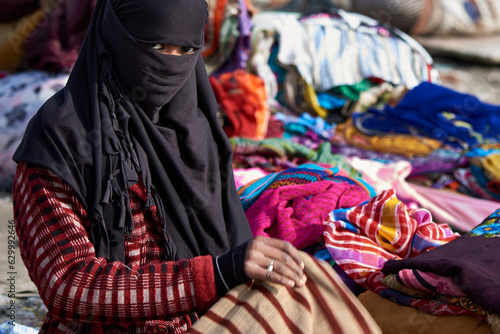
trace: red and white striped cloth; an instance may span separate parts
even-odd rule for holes
[[[70,187],[54,174],[43,168],[32,167],[20,162],[17,171],[13,190],[14,213],[21,255],[30,275],[49,311],[40,333],[82,333],[90,328],[90,333],[148,333],[167,330],[172,333],[185,333],[198,317],[197,312],[204,312],[217,300],[211,255],[175,262],[165,262],[162,251],[161,226],[155,207],[145,209],[146,193],[141,181],[130,189],[130,200],[135,229],[125,242],[126,263],[108,262],[103,258],[97,258],[87,233],[89,222],[85,211]]]

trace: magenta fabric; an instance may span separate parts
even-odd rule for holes
[[[304,248],[323,241],[323,223],[331,211],[341,208],[347,208],[358,205],[369,198],[369,194],[361,187],[353,184],[325,180],[312,183],[302,184],[284,185],[277,188],[265,190],[255,203],[245,211],[254,236],[261,235],[286,240],[299,249]]]

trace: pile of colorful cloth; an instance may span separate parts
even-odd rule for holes
[[[328,262],[336,269],[346,284],[357,296],[367,289],[393,301],[436,316],[451,315],[466,315],[487,321],[493,329],[498,325],[499,318],[498,293],[500,286],[497,279],[500,268],[496,254],[500,246],[500,209],[496,210],[470,231],[462,235],[456,232],[447,224],[434,222],[431,212],[423,208],[410,208],[398,198],[394,189],[376,193],[372,187],[361,179],[350,176],[339,168],[325,168],[315,165],[306,164],[299,167],[269,174],[243,186],[239,190],[241,200],[254,235],[263,235],[287,240],[296,247]]]

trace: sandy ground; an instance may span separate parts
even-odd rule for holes
[[[27,271],[20,257],[17,242],[15,246],[15,257],[9,257],[9,245],[12,250],[12,234],[9,240],[9,234],[13,226],[12,202],[9,194],[2,194],[0,198],[0,271],[1,275],[0,284],[0,323],[14,319],[17,323],[31,326],[36,328],[40,326],[45,310],[39,298],[35,287],[29,278]],[[475,64],[468,62],[457,61],[451,58],[441,58],[435,57],[435,67],[440,74],[443,85],[459,91],[475,95],[485,102],[500,104],[500,66]],[[15,304],[15,309],[10,306]]]
[[[38,296],[37,290],[29,278],[27,270],[20,256],[17,241],[17,236],[13,234],[14,230],[12,207],[12,202],[10,196],[5,196],[0,199],[0,271],[1,275],[0,284],[0,323],[8,321],[15,321],[15,323],[38,327],[45,313],[45,309]],[[13,255],[12,250],[15,251]]]

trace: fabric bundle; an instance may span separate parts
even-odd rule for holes
[[[453,232],[447,224],[436,224],[427,210],[423,209],[410,209],[396,197],[394,190],[388,190],[381,193],[364,203],[352,208],[340,209],[331,212],[325,222],[325,240],[327,248],[338,265],[358,283],[366,287],[366,279],[369,274],[380,271],[387,260],[398,258],[408,258],[442,245],[460,236]]]
[[[498,130],[500,123],[500,106],[483,102],[473,95],[463,93],[432,83],[424,82],[408,92],[396,103],[387,103],[379,108],[371,107],[367,110],[353,113],[351,119],[336,126],[334,135],[331,140],[338,153],[351,157],[356,156],[365,159],[374,159],[388,163],[400,161],[407,161],[411,163],[411,171],[408,175],[408,181],[421,185],[450,191],[488,201],[499,201],[498,178],[498,144],[500,137]],[[432,188],[427,192],[420,188],[419,192],[433,200],[439,198]],[[444,222],[454,224],[456,220],[447,218]],[[477,220],[468,222],[472,227],[477,224]],[[478,210],[482,206],[490,206],[487,202],[477,206]],[[443,201],[450,197],[444,194]],[[451,211],[453,217],[458,217]]]
[[[319,14],[298,18],[292,15],[281,14],[269,17],[264,16],[255,18],[255,33],[262,31],[275,31],[279,50],[277,58],[282,65],[294,65],[304,80],[318,91],[326,91],[334,87],[347,84],[356,84],[364,78],[374,77],[396,84],[403,83],[412,88],[422,81],[432,81],[436,79],[430,71],[433,60],[425,50],[406,34],[396,30],[389,30],[368,17],[339,10],[334,14]],[[269,19],[272,23],[266,23]]]
[[[425,35],[456,35],[460,36],[493,34],[500,31],[500,3],[495,0],[457,0],[453,1],[439,0],[427,1],[417,21],[412,29],[412,34]]]
[[[401,2],[397,2],[390,0],[334,0],[335,4],[346,10],[364,14],[382,22],[386,22],[412,35],[479,35],[492,34],[500,30],[500,4],[495,0],[424,0]]]
[[[357,180],[341,174],[337,170],[335,174],[328,175],[335,170],[323,169],[309,169],[302,167],[297,169],[292,168],[275,175],[273,181],[266,185],[265,190],[259,188],[261,192],[258,197],[245,211],[250,226],[254,235],[261,235],[273,237],[288,241],[300,250],[323,241],[323,225],[327,216],[331,211],[341,208],[346,208],[354,206],[368,199],[370,195],[369,190],[364,184]],[[240,197],[247,201],[254,197],[255,193],[250,197],[244,196],[258,184],[252,185],[240,190]]]
[[[485,145],[481,147],[477,147],[465,153],[465,155],[469,160],[470,165],[460,171],[457,171],[457,179],[461,180],[465,186],[473,192],[475,196],[500,201],[500,144],[496,144],[494,145]],[[469,177],[458,178],[464,174],[468,174]]]
[[[424,135],[420,136],[407,134],[398,134],[390,132],[378,135],[367,135],[360,131],[353,123],[352,117],[345,122],[338,125],[335,129],[336,134],[342,138],[348,144],[361,149],[372,151],[396,154],[411,158],[415,156],[427,156],[441,147],[443,143],[435,139],[430,138]]]
[[[406,204],[409,208],[414,209],[421,207],[429,211],[435,221],[448,224],[456,231],[467,232],[476,226],[478,221],[481,221],[493,211],[497,209],[499,205],[497,201],[493,201],[482,198],[476,198],[463,194],[458,191],[453,191],[433,186],[426,186],[417,184],[414,179],[417,177],[409,177],[412,170],[412,165],[407,161],[384,162],[366,159],[361,159],[357,157],[352,157],[348,160],[350,165],[362,174],[364,180],[372,186],[377,194],[387,190],[395,190],[400,200]],[[422,175],[420,179],[425,178]]]
[[[352,176],[360,176],[347,162],[344,156],[332,152],[332,145],[328,142],[324,142],[312,148],[306,145],[282,138],[268,138],[259,141],[250,139],[234,137],[236,138],[229,138],[233,148],[234,156],[233,161],[235,166],[240,168],[247,167],[259,167],[269,172],[277,172],[289,168],[295,168],[309,163],[322,164],[329,167],[336,166],[346,171]]]
[[[50,1],[46,4],[54,6],[47,18],[47,21],[42,21],[24,43],[25,55],[25,65],[27,68],[51,71],[61,71],[70,72],[76,60],[81,47],[97,1],[95,0],[87,0],[83,1],[61,1],[63,2]]]
[[[345,10],[362,14],[378,20],[381,22],[386,22],[397,28],[409,33],[416,23],[426,4],[427,0],[421,0],[401,2],[396,2],[389,0],[332,0],[338,5]]]
[[[50,73],[42,71],[32,70],[12,74],[0,80],[0,189],[8,191],[11,191],[16,165],[12,158],[12,156],[20,143],[28,123],[35,113],[43,104],[48,99],[58,91],[66,84],[69,75],[66,73]]]
[[[485,320],[488,313],[487,301],[473,298],[473,293],[464,290],[464,285],[459,283],[453,273],[436,270],[429,270],[425,266],[428,262],[423,260],[419,271],[400,271],[398,277],[385,275],[395,271],[390,269],[407,262],[411,263],[417,259],[425,259],[435,252],[439,254],[453,245],[463,245],[463,237],[453,232],[447,224],[436,224],[426,209],[409,209],[395,197],[394,190],[382,192],[365,203],[356,207],[332,212],[325,227],[325,239],[327,248],[335,262],[341,268],[360,285],[400,304],[436,315],[472,315]],[[475,277],[482,282],[468,288],[481,290],[488,282],[489,273],[486,273],[486,278]],[[461,252],[450,252],[450,262],[452,257],[457,261],[458,267],[462,266],[462,256],[456,256]],[[446,260],[435,267],[443,266]],[[404,268],[418,268],[406,266]],[[466,247],[466,252],[471,248]],[[422,284],[427,289],[422,289]]]

